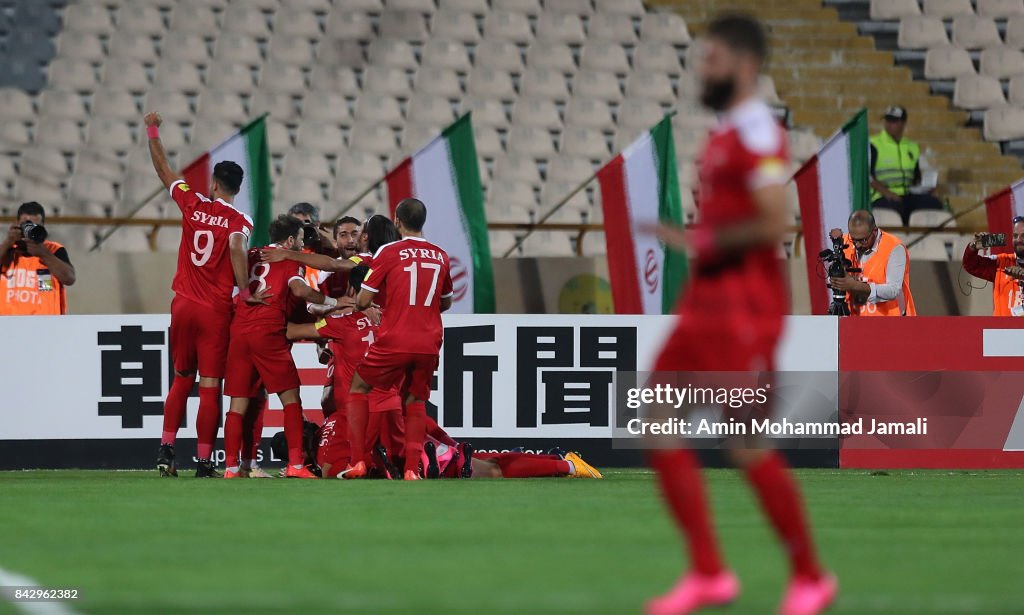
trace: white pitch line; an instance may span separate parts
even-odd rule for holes
[[[16,610],[31,615],[77,615],[77,611],[71,608],[61,601],[15,601],[7,600]],[[40,587],[39,583],[28,577],[13,572],[0,567],[0,599],[7,599],[4,593],[4,588],[13,586]]]

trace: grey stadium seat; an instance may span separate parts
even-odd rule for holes
[[[427,39],[428,33],[425,16],[421,12],[407,11],[385,10],[380,19],[378,29],[381,37],[404,41],[421,42]]]
[[[356,101],[354,116],[357,125],[361,123],[367,123],[400,127],[404,121],[398,101],[394,97],[379,95],[365,91]]]
[[[447,125],[455,119],[454,111],[448,98],[417,94],[408,101],[406,113],[406,118],[411,122],[428,125]]]
[[[492,98],[504,100],[513,100],[517,96],[511,76],[507,71],[485,68],[477,68],[470,76],[467,83],[467,93],[471,96]]]
[[[478,69],[482,67],[513,72],[522,72],[523,68],[522,57],[518,46],[509,41],[491,40],[485,38],[477,47],[475,55],[474,65]]]
[[[629,72],[629,64],[625,51],[622,46],[615,43],[597,42],[588,42],[582,47],[580,65],[583,69],[607,71],[623,74]]]
[[[910,16],[917,16],[921,14],[920,6],[917,0],[871,0],[870,5],[869,13],[871,21],[883,21],[896,20]]]
[[[499,100],[485,97],[467,96],[461,100],[461,113],[471,112],[474,126],[486,126],[506,128],[509,122],[503,103]]]
[[[268,38],[270,34],[270,29],[263,11],[249,3],[233,2],[228,7],[222,16],[222,22],[221,26],[225,31],[242,33],[259,38]]]
[[[431,37],[435,39],[465,43],[477,43],[480,39],[480,32],[474,15],[470,12],[442,9],[433,17]]]
[[[597,12],[590,20],[588,27],[588,39],[592,40],[612,42],[624,45],[634,44],[637,40],[637,34],[631,17],[626,14]]]
[[[7,120],[33,120],[35,116],[30,96],[23,90],[16,88],[0,88],[0,118]]]
[[[40,118],[50,119],[55,118],[83,121],[87,116],[86,108],[81,96],[75,92],[55,89],[49,89],[40,94],[39,101],[39,112]]]
[[[302,116],[304,120],[324,120],[346,125],[351,122],[351,114],[346,100],[343,94],[335,91],[327,90],[315,90],[305,95],[303,103],[303,112]]]
[[[925,49],[938,46],[949,45],[949,40],[945,28],[940,18],[932,16],[911,16],[901,18],[898,33],[898,46],[903,49]]]
[[[64,119],[57,119],[41,123],[36,127],[35,138],[36,144],[57,148],[66,151],[76,150],[82,141],[81,131],[75,121]]]
[[[501,40],[521,44],[526,44],[532,41],[533,35],[526,15],[522,13],[515,13],[497,10],[493,10],[484,17],[483,30],[485,38],[491,40]]]
[[[926,79],[953,79],[964,75],[975,74],[975,69],[969,53],[964,49],[952,46],[931,48],[926,52],[924,72]]]
[[[554,100],[565,102],[569,97],[569,90],[564,75],[559,71],[537,69],[526,72],[521,83],[521,95]]]
[[[143,108],[144,112],[159,111],[165,120],[172,120],[189,121],[193,118],[194,114],[186,95],[177,89],[171,90],[155,89],[148,92],[144,101]]]
[[[982,51],[980,63],[980,73],[1001,79],[1024,74],[1024,52],[1006,47],[992,47]]]
[[[967,49],[979,49],[1002,44],[995,21],[991,18],[977,16],[973,15],[959,15],[953,19],[953,45]]]
[[[545,129],[531,126],[519,125],[512,125],[508,134],[508,151],[537,158],[552,158],[555,154],[555,148],[550,133]]]
[[[568,44],[581,45],[587,40],[582,21],[578,15],[567,13],[553,13],[547,12],[538,20],[536,38],[539,41]]]
[[[200,94],[196,112],[200,117],[230,121],[237,121],[246,116],[243,102],[237,93],[206,89]]]
[[[600,71],[580,71],[573,80],[573,96],[591,98],[608,102],[617,102],[623,98],[617,77],[612,73]]]
[[[627,15],[634,18],[641,18],[646,12],[642,0],[595,0],[595,10],[596,14],[620,14]]]
[[[378,65],[413,70],[418,66],[413,50],[409,43],[399,40],[377,39],[370,43],[368,50],[368,58],[370,62]]]
[[[119,58],[132,59],[148,63],[155,63],[158,57],[154,43],[148,34],[139,34],[128,32],[111,38],[109,45],[109,56]]]
[[[592,159],[607,159],[610,153],[604,136],[600,133],[586,128],[574,127],[565,130],[562,135],[560,152]]]
[[[261,89],[274,92],[301,94],[306,90],[306,82],[304,74],[298,66],[271,60],[264,64],[260,73],[259,85]]]
[[[131,130],[126,122],[115,118],[93,117],[89,122],[87,130],[87,143],[92,146],[117,150],[128,150],[134,145],[134,138]]]
[[[630,73],[626,79],[625,94],[627,98],[645,98],[655,100],[660,103],[671,104],[675,103],[676,99],[669,77],[664,73],[657,72],[653,73],[635,71]]]
[[[1007,18],[1016,15],[1020,15],[1024,14],[1024,0],[977,0],[977,13],[980,15],[993,18]]]
[[[297,177],[314,179],[319,182],[326,183],[330,181],[332,176],[328,162],[325,156],[321,153],[304,149],[295,149],[285,153],[283,159],[283,174],[287,177]]]
[[[253,36],[238,32],[224,32],[216,38],[214,45],[214,57],[218,62],[231,63],[239,63],[251,66],[259,66],[263,61],[263,56],[258,41]]]
[[[105,87],[115,87],[137,93],[143,93],[151,87],[145,66],[139,61],[127,59],[110,59],[104,64],[102,82]]]
[[[382,66],[371,66],[364,72],[363,83],[364,92],[387,96],[402,97],[408,97],[411,91],[410,81],[404,69]]]
[[[160,45],[161,60],[177,60],[195,63],[206,63],[210,57],[208,47],[202,36],[194,32],[182,31],[170,31],[164,36]]]
[[[954,90],[953,103],[958,107],[969,110],[978,109],[986,109],[1004,104],[1003,90],[997,78],[987,75],[966,75],[958,78]]]
[[[255,93],[249,105],[249,114],[254,117],[266,112],[270,114],[271,118],[287,122],[296,119],[298,115],[293,95],[287,93],[263,91],[262,90]]]
[[[195,64],[181,60],[171,59],[164,59],[157,67],[155,71],[154,85],[162,89],[185,92],[196,92],[203,88],[200,72]]]
[[[297,6],[292,2],[282,3],[281,8],[276,13],[273,23],[275,36],[313,40],[318,39],[323,34],[319,21],[313,11],[306,7]]]
[[[106,8],[95,4],[77,3],[66,6],[63,17],[64,29],[108,35],[112,33],[114,29],[109,13]]]
[[[76,60],[86,60],[100,62],[107,59],[100,36],[94,33],[65,30],[57,37],[57,55],[62,58],[68,58]]]
[[[338,123],[329,121],[304,121],[299,125],[296,143],[297,147],[325,154],[332,154],[345,148],[345,141],[344,132]]]
[[[464,45],[458,42],[445,40],[437,40],[431,39],[424,44],[422,55],[423,65],[432,67],[452,69],[463,72],[469,71],[472,65]]]
[[[423,66],[417,72],[415,79],[415,90],[417,95],[425,94],[444,97],[453,100],[461,98],[462,90],[457,73],[451,69]]]
[[[366,41],[374,39],[373,23],[367,14],[359,11],[337,10],[331,12],[326,24],[326,33],[335,40]]]
[[[163,36],[167,30],[158,7],[132,3],[128,3],[121,7],[117,14],[117,29],[121,32],[128,32],[152,36]]]
[[[682,16],[672,12],[648,12],[641,18],[641,40],[648,42],[664,42],[674,45],[689,45],[692,41],[686,23]]]
[[[562,122],[555,104],[550,98],[533,98],[526,96],[522,96],[514,103],[512,111],[512,123],[539,127],[551,130],[562,130]]]
[[[922,0],[924,14],[944,19],[962,15],[974,15],[974,10],[971,4],[971,0]]]
[[[556,70],[566,73],[574,73],[577,67],[571,50],[567,44],[562,43],[548,42],[536,40],[529,48],[526,55],[527,65],[532,69],[549,69]]]

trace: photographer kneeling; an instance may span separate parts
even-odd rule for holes
[[[898,238],[879,229],[872,214],[864,209],[852,212],[848,222],[849,233],[844,236],[845,256],[859,272],[841,277],[829,277],[829,286],[834,290],[846,292],[851,315],[858,316],[916,316],[916,310],[910,290],[910,272],[908,251]]]
[[[66,250],[61,244],[47,239],[47,231],[43,225],[45,214],[43,207],[37,202],[22,203],[17,212],[17,222],[10,227],[6,236],[0,246],[0,293],[0,315],[57,315],[66,313],[65,287],[74,284],[76,277]]]
[[[1006,236],[987,233],[976,233],[974,242],[970,243],[965,250],[962,263],[964,270],[976,277],[993,283],[993,316],[1024,316],[1024,308],[1022,304],[1021,280],[1024,280],[1024,217],[1018,216],[1013,219],[1012,236],[1014,252],[984,255],[979,251],[1005,245]]]

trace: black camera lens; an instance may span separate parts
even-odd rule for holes
[[[28,221],[24,221],[20,226],[22,232],[25,239],[33,242],[39,244],[43,243],[46,239],[48,235],[47,231],[44,226]]]
[[[304,244],[316,244],[320,241],[320,236],[317,228],[313,223],[308,223],[303,226],[303,238]]]

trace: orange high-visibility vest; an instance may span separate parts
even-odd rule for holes
[[[997,269],[993,284],[993,316],[1012,316],[1011,309],[1022,304],[1021,287],[1017,280],[1004,273],[1004,268],[1018,265],[1015,253],[1002,253],[994,255],[997,262]]]
[[[305,279],[307,283],[312,289],[317,290],[319,289],[319,282],[320,270],[315,269],[307,266],[306,268]],[[308,248],[303,248],[302,252],[308,254],[316,254],[315,251]]]
[[[886,283],[886,269],[889,257],[894,249],[906,250],[902,243],[892,235],[880,230],[878,243],[870,260],[865,265],[859,262],[852,240],[848,234],[844,236],[844,243],[850,246],[846,251],[846,257],[854,263],[854,267],[859,267],[864,270],[859,275],[861,280],[871,283],[882,284]],[[910,289],[910,261],[908,252],[902,285],[902,304],[899,296],[895,299],[878,303],[854,304],[850,296],[847,300],[850,305],[852,315],[865,316],[916,316],[916,310]]]
[[[18,253],[0,277],[0,315],[60,315],[66,313],[66,298],[64,286],[49,270],[39,257]],[[60,243],[47,240],[43,245],[53,254],[63,247]]]

